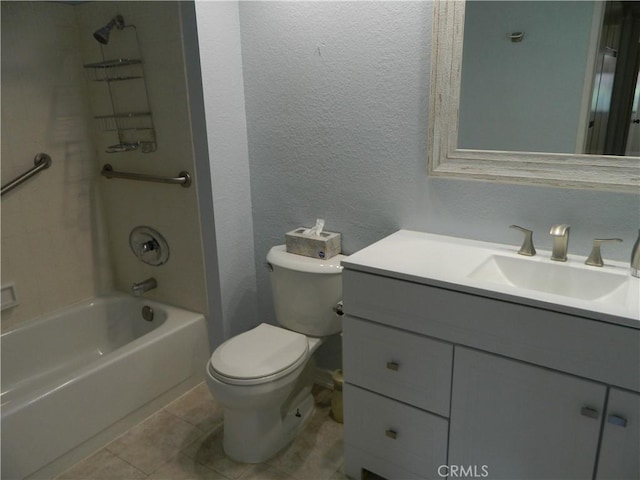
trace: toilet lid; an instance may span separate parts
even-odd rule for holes
[[[227,340],[214,351],[210,364],[215,373],[229,380],[253,380],[253,384],[256,380],[263,379],[270,381],[285,375],[294,370],[306,360],[308,349],[307,337],[301,334],[263,323],[253,329]]]

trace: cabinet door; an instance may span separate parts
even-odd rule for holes
[[[454,371],[450,425],[450,446],[449,465],[476,469],[488,473],[488,478],[515,479],[578,479],[593,478],[598,440],[606,389],[604,385],[520,362],[456,346],[454,354]]]
[[[635,479],[640,478],[640,394],[612,388],[609,394],[607,413],[604,424],[601,448],[596,479],[601,480],[608,479],[612,480]]]

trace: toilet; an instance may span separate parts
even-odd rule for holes
[[[284,245],[272,247],[267,256],[267,260],[276,319],[280,326],[263,323],[252,329],[226,341],[214,351],[207,365],[207,382],[211,393],[224,408],[224,430],[223,447],[226,454],[235,461],[246,463],[260,463],[270,458],[288,444],[303,427],[315,408],[311,390],[314,379],[315,364],[312,355],[328,336],[341,333],[341,309],[337,308],[342,299],[342,269],[340,262],[345,256],[337,255],[327,260],[318,259],[287,253]]]

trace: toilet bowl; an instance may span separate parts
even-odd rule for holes
[[[224,408],[224,430],[223,447],[226,454],[234,460],[244,463],[259,463],[271,457],[289,443],[304,426],[313,412],[314,404],[311,392],[313,383],[315,364],[311,355],[323,340],[309,337],[267,324],[262,324],[257,327],[231,339],[220,346],[209,361],[207,371],[207,380],[210,391]]]
[[[340,315],[334,307],[341,299],[341,255],[326,261],[286,253],[283,245],[271,248],[267,258],[277,321],[286,328],[263,323],[224,342],[214,351],[207,365],[207,382],[211,393],[224,408],[224,430],[223,447],[226,454],[234,460],[244,463],[260,463],[270,458],[289,443],[304,426],[314,410],[314,402],[311,393],[315,372],[315,364],[312,355],[328,336],[341,331]]]

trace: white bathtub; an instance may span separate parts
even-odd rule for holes
[[[178,391],[180,385],[192,386],[201,381],[209,352],[204,315],[125,295],[114,295],[74,306],[1,335],[1,392],[2,479],[20,479],[42,469],[98,434],[170,391]],[[141,310],[146,304],[154,310],[154,318],[150,323],[142,318]]]

